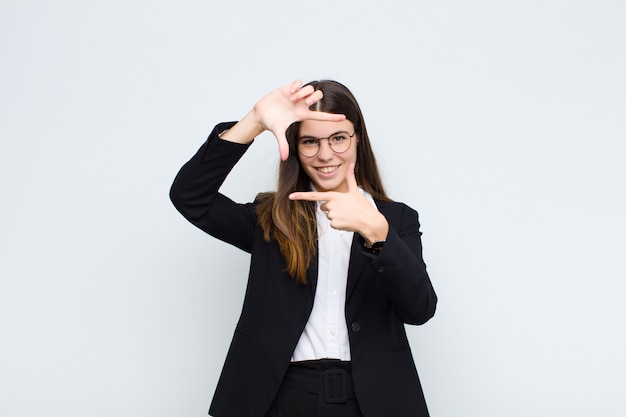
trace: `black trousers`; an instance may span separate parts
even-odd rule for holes
[[[291,364],[284,379],[280,389],[266,416],[267,417],[363,417],[356,400],[349,362],[334,360],[317,360],[311,361],[295,362]]]

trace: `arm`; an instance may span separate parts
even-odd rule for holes
[[[371,261],[370,265],[384,285],[396,312],[405,323],[412,324],[423,324],[434,315],[437,302],[437,297],[430,281],[422,255],[421,235],[419,221],[417,212],[402,204],[399,223],[390,228],[383,248],[378,256],[363,251],[363,255],[368,257]]]
[[[363,255],[367,257],[371,266],[387,290],[387,294],[397,313],[406,324],[422,324],[433,316],[437,299],[428,276],[422,256],[421,235],[417,212],[403,204],[399,213],[393,217],[395,227],[391,227],[390,222],[385,215],[372,206],[359,191],[354,174],[354,165],[347,171],[348,192],[294,192],[288,198],[296,200],[322,201],[321,209],[327,212],[331,227],[358,233]],[[378,256],[364,250],[363,243],[371,244],[376,241],[386,241]]]
[[[222,123],[215,127],[207,140],[197,152],[181,169],[175,179],[170,191],[170,197],[174,205],[181,214],[194,225],[213,236],[229,243],[246,251],[250,250],[255,224],[255,219],[252,206],[248,204],[238,204],[217,192],[231,170],[250,145],[224,141],[219,138],[219,134],[225,130],[232,127],[235,123]]]
[[[245,205],[237,204],[218,192],[226,177],[257,135],[266,130],[272,131],[278,141],[282,160],[288,157],[288,146],[285,136],[286,129],[294,122],[308,119],[328,121],[344,120],[346,116],[313,111],[308,108],[324,96],[321,91],[315,91],[311,85],[303,88],[301,81],[295,81],[267,95],[257,102],[252,109],[240,122],[220,124],[214,129],[209,138],[189,162],[182,167],[175,180],[170,192],[170,197],[176,208],[193,224],[212,235],[249,252],[256,221],[252,204]]]

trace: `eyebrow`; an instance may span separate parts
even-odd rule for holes
[[[347,131],[341,130],[339,131],[337,131],[327,136],[322,137],[318,137],[310,135],[304,135],[298,136],[299,139],[304,138],[312,138],[316,139],[332,137],[334,135],[341,133],[348,133]]]

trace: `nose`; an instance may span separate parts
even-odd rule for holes
[[[328,160],[332,158],[334,154],[330,146],[328,139],[324,140],[320,140],[319,144],[320,148],[317,155],[318,159],[323,160]]]

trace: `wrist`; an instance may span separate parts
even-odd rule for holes
[[[385,217],[379,212],[376,220],[371,222],[367,222],[367,227],[361,235],[365,241],[366,247],[369,246],[371,247],[375,242],[384,242],[387,238],[389,227],[388,223]]]
[[[370,244],[366,242],[364,242],[364,249],[368,252],[377,255],[381,252],[384,246],[385,242],[386,241],[377,241]]]
[[[265,130],[261,123],[258,120],[253,109],[242,119],[228,130],[224,132],[220,135],[220,138],[233,142],[248,144],[252,142],[255,138]]]

